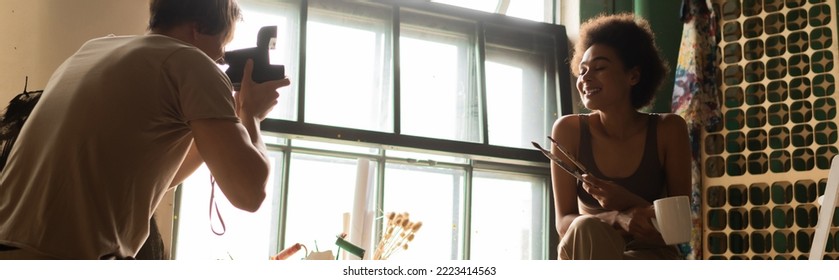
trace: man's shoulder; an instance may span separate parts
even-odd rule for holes
[[[155,58],[161,60],[165,64],[176,64],[203,65],[215,67],[215,63],[204,52],[192,45],[172,37],[156,34],[148,34],[144,35],[128,36],[114,38],[113,40],[126,40],[122,43],[126,51],[136,55],[148,58]]]
[[[182,49],[197,49],[181,41],[165,36],[148,34],[146,35],[134,35],[122,36],[110,35],[92,39],[86,42],[81,50],[99,51],[112,50],[120,50],[124,54],[139,52],[164,53],[168,53],[175,52]]]

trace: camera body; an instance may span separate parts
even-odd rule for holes
[[[284,79],[285,75],[285,70],[284,65],[274,65],[270,64],[268,51],[275,48],[277,37],[277,26],[266,26],[259,29],[256,47],[242,49],[224,52],[224,62],[230,66],[225,72],[233,84],[235,90],[239,90],[241,85],[245,65],[248,59],[252,59],[253,63],[252,80],[258,83],[274,80]]]

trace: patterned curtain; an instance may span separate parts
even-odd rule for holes
[[[718,89],[716,85],[718,63],[717,30],[715,14],[706,0],[683,0],[681,17],[684,24],[679,56],[675,74],[675,82],[672,101],[672,111],[685,119],[688,125],[692,152],[692,212],[694,227],[692,241],[680,247],[686,259],[702,259],[702,248],[701,177],[701,155],[700,150],[701,132],[703,128],[707,129],[720,125],[721,118]]]

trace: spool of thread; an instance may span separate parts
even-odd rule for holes
[[[303,245],[299,243],[297,243],[285,249],[276,255],[271,257],[270,259],[273,260],[285,260],[289,258],[292,255],[299,251]]]

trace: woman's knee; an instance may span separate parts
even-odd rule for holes
[[[605,227],[607,228],[610,226],[598,218],[594,216],[590,215],[581,215],[573,220],[569,227],[569,231],[573,230],[574,231],[587,231],[601,229]]]

